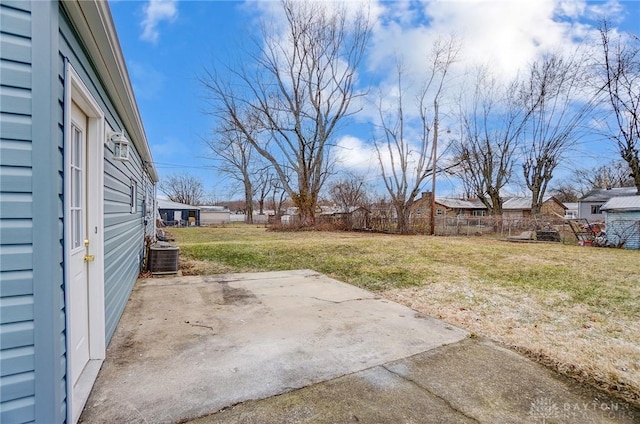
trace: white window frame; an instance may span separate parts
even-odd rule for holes
[[[137,213],[137,196],[138,192],[137,187],[137,183],[138,182],[131,178],[130,183],[130,213],[133,214]]]

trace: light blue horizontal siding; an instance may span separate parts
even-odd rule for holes
[[[0,412],[0,422],[5,423],[27,423],[35,421],[35,400],[34,396],[29,396],[2,403],[2,408]]]
[[[3,86],[30,89],[31,87],[31,64],[13,62],[8,60],[0,59],[0,72],[2,75],[2,79],[1,83]]]
[[[22,115],[29,115],[31,112],[31,93],[30,89],[12,87],[6,86],[4,84],[0,86],[0,112],[6,112],[10,111],[12,113]]]
[[[28,423],[35,420],[35,382],[36,374],[35,357],[33,256],[33,133],[32,66],[31,61],[33,56],[31,2],[0,0],[0,124],[0,362],[0,422]]]
[[[145,230],[142,217],[142,200],[144,193],[145,182],[143,178],[142,163],[138,154],[134,150],[131,161],[127,162],[111,161],[112,153],[109,146],[105,146],[104,182],[105,289],[106,327],[107,340],[112,337],[138,275],[140,271],[141,259],[144,255],[144,240]],[[138,212],[132,214],[130,206],[130,183],[132,179],[137,182],[138,187],[136,203]]]
[[[34,390],[34,372],[23,372],[23,373],[12,375],[2,377],[2,391],[0,394],[0,401],[4,402],[25,397],[31,396]]]
[[[118,225],[115,230],[111,227],[105,228],[105,284],[106,330],[108,340],[113,335],[139,272],[143,235],[139,214],[132,214],[128,221]]]
[[[0,376],[12,375],[13,374],[31,372],[34,368],[34,349],[32,345],[27,347],[23,347],[11,349],[7,349],[0,351]]]
[[[0,324],[9,324],[13,323],[33,320],[33,297],[29,294],[24,296],[20,296],[4,297],[0,298]]]
[[[0,219],[0,240],[6,240],[6,244],[32,244],[32,222],[28,219]]]
[[[4,112],[0,112],[0,138],[7,140],[20,140],[31,141],[32,133],[32,121],[30,116],[10,113]]]
[[[31,21],[28,14],[25,14],[23,10],[16,9],[12,7],[1,6],[0,9],[0,27],[2,31],[26,38],[30,38],[31,28]]]
[[[0,166],[0,191],[5,192],[17,192],[30,193],[32,188],[32,172],[31,168],[24,167],[4,166]]]
[[[12,245],[4,244],[0,246],[0,272],[28,270],[32,269],[33,257],[32,245]]]
[[[2,350],[16,348],[16,347],[33,346],[34,340],[34,330],[33,321],[23,322],[8,324],[4,324],[0,325],[0,337],[2,337]]]
[[[30,12],[31,10],[31,3],[27,1],[21,0],[2,0],[2,6],[15,9],[16,10],[26,12]]]
[[[0,219],[19,218],[32,218],[32,193],[4,193],[0,192],[0,203],[2,206],[0,209]]]
[[[0,272],[0,290],[2,294],[2,297],[19,296],[25,295],[33,293],[33,274],[32,270],[25,270],[19,271]]]
[[[24,141],[19,141],[0,139],[0,166],[30,167],[31,163],[31,150],[32,146],[30,142]]]
[[[0,50],[2,50],[2,57],[4,60],[22,63],[31,63],[31,43],[29,39],[17,35],[0,32]]]

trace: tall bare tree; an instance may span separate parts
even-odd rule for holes
[[[503,200],[500,192],[511,180],[519,138],[523,130],[526,121],[532,110],[519,100],[517,81],[503,87],[484,67],[477,71],[474,90],[462,90],[469,95],[461,94],[459,105],[460,139],[453,143],[453,150],[458,167],[458,175],[462,181],[466,192],[478,198],[487,208],[491,215],[501,215]]]
[[[423,182],[436,171],[433,166],[438,130],[438,107],[451,66],[459,50],[458,42],[452,37],[445,40],[439,40],[435,42],[425,71],[426,79],[415,99],[415,103],[405,100],[409,87],[403,79],[403,69],[399,60],[397,64],[397,79],[396,96],[391,110],[385,108],[385,104],[390,96],[386,93],[381,93],[377,107],[379,115],[378,133],[374,141],[382,175],[385,186],[397,215],[397,230],[402,233],[409,232],[411,206],[422,189]],[[415,112],[410,112],[411,106],[415,107]]]
[[[247,140],[243,133],[232,127],[222,127],[217,129],[213,139],[206,142],[211,152],[211,156],[214,161],[216,169],[242,185],[245,199],[245,223],[253,224],[253,194],[254,190],[253,186],[254,168],[253,147]]]
[[[203,185],[199,178],[186,173],[184,174],[178,174],[170,175],[162,179],[159,185],[159,190],[167,196],[171,201],[196,206],[201,204],[205,196]]]
[[[640,38],[636,35],[630,34],[614,36],[606,21],[604,21],[600,29],[601,41],[604,57],[600,73],[604,81],[604,89],[609,103],[612,109],[615,123],[610,136],[616,143],[621,156],[628,164],[638,194],[640,195],[640,58]]]
[[[557,54],[550,54],[531,64],[526,77],[521,86],[521,95],[525,103],[525,108],[533,111],[528,117],[524,133],[522,166],[525,183],[532,195],[531,214],[539,214],[547,189],[556,169],[568,151],[575,145],[581,125],[587,121],[594,106],[593,98],[585,98],[588,74],[585,67],[587,60],[577,53],[571,56],[563,57]]]
[[[362,58],[370,33],[369,17],[363,11],[355,14],[347,12],[345,8],[330,3],[283,0],[281,4],[287,28],[284,33],[275,32],[270,22],[263,22],[260,41],[256,43],[257,52],[247,51],[247,58],[239,68],[228,67],[228,71],[234,77],[234,81],[223,81],[215,71],[208,71],[202,81],[214,106],[213,113],[223,125],[237,128],[260,155],[270,163],[279,177],[282,185],[298,208],[303,226],[313,225],[319,193],[329,174],[331,142],[339,122],[352,113],[351,103],[356,95],[356,70]],[[292,173],[296,176],[292,180],[287,177]],[[256,123],[260,131],[254,134]]]

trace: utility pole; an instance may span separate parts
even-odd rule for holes
[[[436,180],[437,151],[438,133],[438,105],[437,100],[434,100],[434,130],[432,152],[432,184],[431,195],[430,218],[430,235],[435,235],[435,202]]]

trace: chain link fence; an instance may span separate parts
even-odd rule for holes
[[[565,219],[545,217],[480,216],[436,216],[435,221],[435,236],[493,236],[497,238],[506,239],[510,238],[522,240],[533,239],[536,235],[538,240],[559,241],[575,244],[577,240]],[[398,233],[397,219],[376,217],[368,220],[368,226],[364,229],[377,232]],[[430,234],[430,219],[412,219],[409,225],[409,232],[416,234]]]

